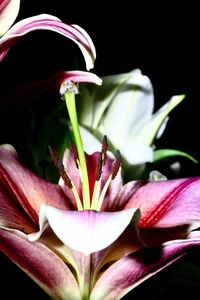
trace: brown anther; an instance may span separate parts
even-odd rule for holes
[[[121,155],[119,150],[117,150],[115,156],[115,161],[113,162],[111,172],[112,180],[116,177],[121,166],[122,160]]]
[[[79,163],[78,154],[77,148],[73,143],[70,145],[70,149],[74,159],[74,161],[76,165],[77,169],[79,169],[79,166],[78,161]]]
[[[108,144],[107,140],[107,136],[105,135],[104,135],[102,143],[102,151],[101,149],[102,157],[102,161],[103,165],[105,165],[107,157]]]
[[[100,180],[102,172],[102,167],[103,163],[102,158],[102,153],[99,153],[99,156],[97,162],[95,173],[95,180],[98,181]]]
[[[52,161],[53,161],[55,166],[58,168],[59,161],[59,157],[58,154],[55,149],[54,149],[50,146],[48,146],[48,147]]]
[[[59,159],[58,167],[59,173],[65,184],[68,188],[72,189],[73,186],[71,180],[66,171],[64,167],[61,159]]]
[[[54,164],[58,170],[60,175],[64,182],[66,186],[70,188],[71,190],[72,186],[73,188],[71,180],[68,175],[64,168],[61,158],[59,157],[57,152],[50,146],[49,147],[48,146],[49,150],[49,151],[52,159],[54,163]]]

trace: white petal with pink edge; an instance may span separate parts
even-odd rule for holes
[[[1,0],[0,3],[0,36],[1,36],[8,30],[15,20],[18,14],[20,5],[20,0]]]
[[[10,49],[17,41],[19,39],[30,32],[37,30],[48,30],[56,32],[70,39],[76,43],[79,47],[84,57],[86,65],[87,70],[93,68],[96,55],[96,52],[94,52],[94,47],[93,43],[88,34],[85,34],[85,31],[76,26],[66,24],[56,17],[48,14],[42,14],[38,15],[24,19],[18,22],[8,30],[6,34],[1,38],[0,43],[1,48],[0,55],[0,60],[4,59],[3,58]]]
[[[82,253],[88,255],[94,252],[99,251],[107,247],[113,243],[123,232],[133,219],[138,221],[139,215],[139,210],[134,208],[122,211],[116,212],[97,212],[93,210],[75,211],[67,211],[55,208],[55,207],[44,205],[40,217],[42,221],[40,225],[41,225],[41,231],[44,223],[45,224],[47,219],[50,226],[54,232],[57,236],[64,244],[72,249]],[[40,236],[36,236],[36,238]]]

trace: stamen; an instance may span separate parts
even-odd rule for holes
[[[115,156],[115,160],[112,165],[111,172],[111,173],[106,182],[103,188],[99,197],[98,203],[96,203],[96,205],[95,209],[98,211],[100,211],[104,199],[107,191],[109,187],[112,180],[116,177],[119,170],[121,166],[122,160],[121,155],[119,150],[117,150]]]
[[[78,154],[77,147],[73,144],[71,144],[70,147],[71,152],[73,155],[74,159],[77,169],[79,169],[79,163]]]
[[[107,140],[107,136],[105,135],[104,135],[102,143],[102,151],[101,149],[102,157],[103,165],[105,165],[107,157],[108,144]]]
[[[91,209],[95,209],[97,205],[100,192],[101,180],[102,168],[103,164],[102,157],[102,153],[99,153],[99,156],[97,162],[95,173],[95,183],[94,185],[92,198],[91,205]]]
[[[59,174],[63,180],[65,185],[69,188],[70,188],[74,196],[78,209],[79,210],[83,210],[83,207],[79,196],[75,186],[72,181],[70,177],[67,173],[62,162],[61,158],[59,158],[58,154],[51,146],[47,147],[49,148],[50,154],[55,166],[56,166],[59,172]]]
[[[59,162],[59,158],[58,154],[55,149],[54,149],[50,146],[48,146],[48,147],[52,161],[53,161],[55,166],[56,166],[57,169],[58,167]]]
[[[98,181],[100,180],[102,172],[102,168],[103,162],[102,157],[102,153],[99,153],[99,156],[97,162],[95,173],[95,180]]]
[[[62,165],[62,161],[63,160],[59,159],[58,167],[59,173],[63,180],[66,186],[70,188],[71,190],[73,186],[72,183],[72,182],[69,176],[65,170],[63,164]]]
[[[122,159],[121,154],[119,150],[117,150],[115,156],[116,159],[115,160],[113,163],[111,171],[112,180],[116,177],[120,168],[122,163]]]

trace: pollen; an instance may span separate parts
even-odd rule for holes
[[[75,94],[79,94],[79,89],[78,84],[77,84],[70,80],[67,80],[63,81],[60,87],[60,91],[59,91],[62,98],[64,94],[69,93]]]

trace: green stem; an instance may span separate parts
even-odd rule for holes
[[[64,99],[66,103],[71,123],[75,141],[78,153],[80,167],[82,174],[82,185],[83,201],[83,205],[84,209],[90,209],[90,197],[89,184],[87,168],[83,146],[79,128],[78,123],[78,121],[76,109],[75,97],[74,93],[66,92],[64,95]]]

